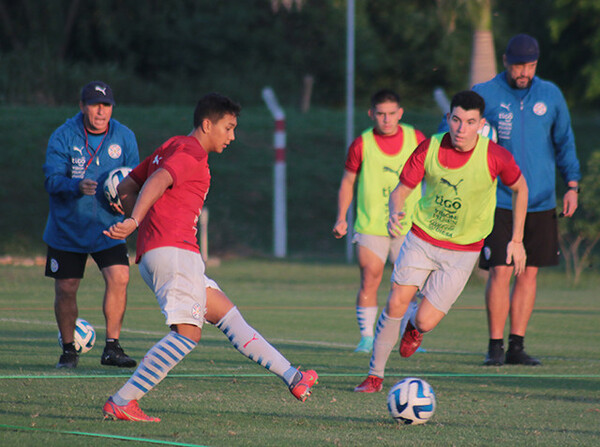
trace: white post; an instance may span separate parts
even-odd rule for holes
[[[262,96],[275,121],[274,144],[275,153],[274,174],[273,226],[274,236],[274,257],[282,258],[286,256],[287,239],[286,192],[286,165],[285,154],[286,142],[285,119],[285,113],[278,103],[273,90],[269,87],[265,87],[262,92]]]
[[[355,65],[355,0],[348,0],[347,5],[347,36],[346,93],[347,112],[346,117],[346,151],[354,139],[354,95],[355,73],[354,69]],[[354,200],[347,212],[348,232],[346,236],[346,258],[348,263],[352,262],[353,258],[352,234],[354,225]]]

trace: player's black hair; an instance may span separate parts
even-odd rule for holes
[[[387,102],[394,102],[400,105],[400,97],[395,91],[388,89],[381,89],[372,95],[371,100],[371,107],[374,108],[379,104]]]
[[[194,128],[199,127],[204,119],[208,118],[211,122],[217,122],[227,114],[230,114],[238,117],[241,111],[241,106],[229,98],[218,93],[209,93],[201,98],[198,102],[194,111]]]
[[[483,117],[485,109],[485,101],[480,95],[475,92],[471,90],[465,90],[455,94],[452,98],[450,108],[451,113],[456,107],[460,107],[466,110],[474,110],[476,109],[480,111],[480,115]]]

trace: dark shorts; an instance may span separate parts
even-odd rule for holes
[[[527,256],[527,266],[543,267],[557,265],[559,260],[558,227],[555,209],[541,212],[527,212],[524,234],[524,245]],[[492,233],[485,239],[484,246],[481,252],[479,263],[480,268],[487,270],[491,267],[506,265],[506,247],[512,236],[512,211],[496,208]]]
[[[59,250],[48,246],[45,272],[45,276],[57,279],[83,279],[88,253],[78,253]],[[100,270],[115,265],[129,265],[129,257],[126,244],[119,244],[111,248],[90,254]]]

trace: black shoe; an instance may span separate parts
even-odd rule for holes
[[[525,352],[523,348],[511,348],[506,352],[505,363],[508,364],[512,364],[532,366],[536,366],[541,365],[541,362],[537,359],[530,356]]]
[[[67,351],[60,355],[59,361],[56,365],[56,368],[68,368],[72,369],[77,367],[79,355],[74,351]]]
[[[106,365],[122,367],[135,367],[137,363],[135,360],[126,355],[120,345],[116,344],[115,346],[110,348],[106,347],[103,352],[101,359],[101,364]]]
[[[484,366],[502,366],[504,363],[504,347],[501,345],[490,345],[484,361]]]

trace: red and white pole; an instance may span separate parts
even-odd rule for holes
[[[278,103],[274,93],[270,87],[265,87],[262,92],[263,99],[269,109],[275,120],[274,145],[275,152],[274,175],[273,225],[274,237],[274,256],[280,258],[286,257],[287,244],[286,187],[286,161],[285,154],[286,142],[285,113]]]

